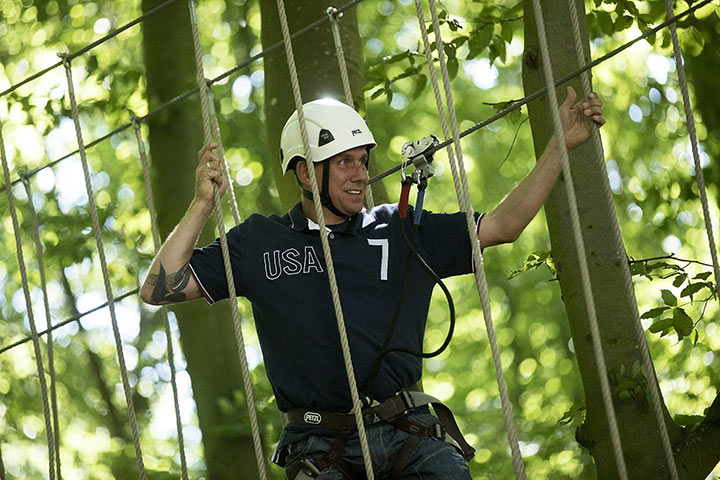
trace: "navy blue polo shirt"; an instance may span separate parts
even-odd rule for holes
[[[318,226],[304,216],[299,203],[283,217],[254,214],[228,232],[227,237],[237,295],[250,299],[267,373],[280,411],[296,408],[341,412],[351,411],[352,405]],[[359,386],[363,385],[388,332],[403,280],[408,252],[401,235],[397,205],[381,205],[369,212],[365,210],[330,231],[329,239],[356,378]],[[418,251],[439,276],[446,277],[473,272],[473,262],[464,213],[438,214],[424,211],[416,239]],[[390,345],[421,352],[429,304],[434,282],[416,262],[412,260],[406,296],[399,321]],[[194,250],[190,263],[191,269],[209,303],[229,297],[219,239],[208,246]],[[419,381],[423,359],[403,353],[393,353],[386,356],[379,371],[372,397],[383,400]],[[476,214],[476,230],[481,215]],[[407,218],[413,219],[412,207]]]

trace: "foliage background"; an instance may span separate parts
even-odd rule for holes
[[[679,91],[667,33],[650,42],[642,42],[594,70],[594,85],[605,103],[608,122],[602,133],[616,206],[628,253],[637,260],[669,255],[706,262],[709,258]],[[550,250],[542,212],[516,243],[486,250],[486,265],[497,332],[528,473],[531,478],[595,478],[590,458],[573,440],[578,415],[559,424],[567,411],[581,411],[582,392],[562,302],[551,271],[526,262],[530,253]],[[54,332],[64,478],[134,477],[134,459],[107,310],[103,310]],[[425,63],[417,53],[419,34],[411,0],[362,2],[358,13],[368,69],[367,112],[379,145],[372,158],[383,170],[397,164],[402,143],[440,130],[432,97],[416,67]],[[424,388],[450,404],[478,452],[471,465],[474,478],[510,478],[512,472],[480,306],[471,277],[450,280],[459,316],[453,344],[441,357],[425,362]],[[448,13],[445,39],[455,39],[447,51],[457,59],[453,87],[462,129],[494,114],[493,104],[521,98],[522,11],[515,0],[461,2],[450,0],[441,4]],[[77,155],[41,172],[31,178],[32,203],[39,211],[52,314],[54,323],[102,303],[104,296]],[[108,2],[0,0],[0,90],[57,61],[56,52],[73,52],[141,14],[139,2],[127,0]],[[153,254],[150,227],[136,145],[130,129],[88,150],[115,295],[136,288]],[[147,468],[177,476],[179,466],[163,328],[158,313],[131,296],[118,305]],[[263,67],[259,61],[213,88],[224,140],[243,218],[255,211],[279,213],[262,127]],[[135,27],[72,62],[86,143],[130,121],[128,111],[146,115],[142,37]],[[717,301],[696,301],[684,307],[695,325],[690,336],[647,334],[664,395],[672,415],[688,424],[710,404],[720,386],[720,337]],[[64,72],[60,68],[0,99],[0,120],[11,167],[15,172],[36,168],[77,149],[67,101]],[[47,474],[47,452],[37,373],[30,343],[0,355],[0,448],[9,478],[44,478]],[[534,165],[530,130],[525,114],[501,120],[465,139],[463,146],[476,210],[490,210]],[[259,51],[260,13],[254,2],[242,0],[205,0],[198,5],[206,75],[213,78]],[[586,2],[595,58],[661,20],[663,1]],[[7,201],[3,198],[0,252],[0,345],[7,345],[29,334]],[[704,265],[667,261],[688,268],[684,285],[674,285],[674,270],[658,268],[635,280],[641,313],[671,301],[660,292],[667,289],[684,304],[687,280],[710,269]],[[190,385],[181,356],[177,361],[185,435],[193,478],[203,476],[202,436],[195,417]],[[268,445],[276,439],[280,428],[251,322],[246,323],[248,347]],[[688,58],[717,47],[706,40],[719,32],[716,2],[697,15],[707,23],[684,23],[680,38]],[[46,327],[24,188],[12,189],[18,200],[38,328]],[[718,154],[713,131],[696,115],[715,228],[717,234]],[[425,207],[439,212],[458,208],[444,154],[439,155]],[[432,303],[426,341],[427,349],[442,342],[447,326],[446,305],[440,294]],[[384,180],[393,202],[400,191],[397,177]],[[244,400],[239,396],[217,400],[228,409],[238,409]],[[694,301],[709,297],[707,287],[694,295]],[[241,312],[249,319],[250,307],[243,302]],[[693,97],[693,104],[719,100]],[[525,273],[508,278],[525,265]],[[678,12],[689,5],[679,0]]]

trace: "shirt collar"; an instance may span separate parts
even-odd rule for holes
[[[300,202],[293,207],[288,213],[290,224],[290,228],[296,231],[300,232],[308,230],[311,231],[319,231],[319,225],[315,222],[305,216],[302,210],[302,203]],[[350,224],[344,233],[355,234],[358,229],[362,229],[375,222],[376,218],[364,208],[357,214],[349,219]],[[331,231],[328,227],[328,232]]]

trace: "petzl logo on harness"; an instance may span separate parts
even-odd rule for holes
[[[321,423],[322,419],[321,415],[319,413],[311,412],[306,412],[304,415],[304,419],[305,423],[317,425]]]

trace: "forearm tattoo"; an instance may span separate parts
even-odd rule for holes
[[[191,274],[189,267],[186,265],[176,272],[168,275],[161,263],[158,274],[152,274],[148,275],[146,282],[150,285],[154,286],[151,297],[151,301],[156,304],[163,303],[172,303],[181,302],[186,299],[186,295],[184,291],[189,282]]]

